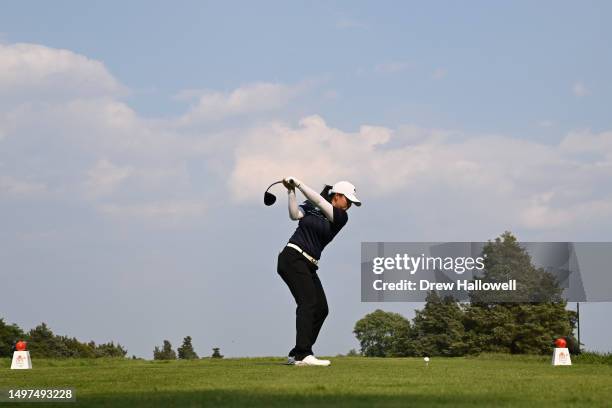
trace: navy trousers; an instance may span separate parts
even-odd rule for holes
[[[292,247],[285,247],[278,257],[277,271],[290,290],[296,302],[296,344],[288,354],[297,360],[301,360],[308,355],[313,354],[312,347],[316,341],[324,321],[328,314],[328,306],[325,294],[320,280],[316,272],[318,267],[305,258],[302,254]]]

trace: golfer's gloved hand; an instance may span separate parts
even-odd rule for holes
[[[286,177],[283,181],[283,183],[286,187],[287,185],[291,186],[286,188],[292,188],[299,187],[301,183],[302,182],[298,179],[292,176],[288,176],[290,177]]]
[[[283,184],[287,189],[288,190],[290,191],[295,189],[294,186],[290,185],[286,180],[287,179],[283,179],[282,184],[283,182]]]

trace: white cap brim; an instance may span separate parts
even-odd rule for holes
[[[361,206],[361,202],[360,201],[355,195],[351,194],[345,194],[345,195],[347,198],[348,199],[357,206]]]

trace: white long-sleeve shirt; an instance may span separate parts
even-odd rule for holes
[[[329,221],[333,222],[333,206],[323,197],[317,192],[305,184],[304,183],[300,183],[297,188],[305,195],[307,199],[311,201],[314,205],[318,207]],[[288,189],[288,203],[289,215],[292,220],[298,220],[304,216],[304,213],[299,209],[295,192],[295,189]]]

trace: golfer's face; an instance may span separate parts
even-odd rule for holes
[[[332,204],[336,207],[344,210],[348,210],[349,209],[352,203],[342,194],[335,194],[334,199],[333,197]]]

